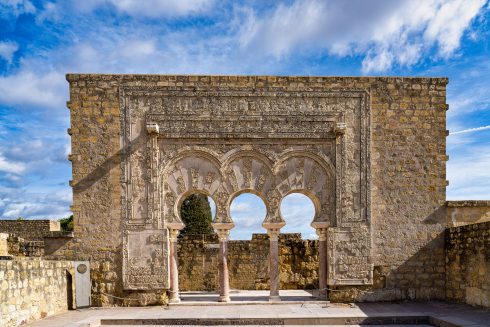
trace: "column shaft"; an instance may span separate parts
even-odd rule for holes
[[[322,300],[327,300],[327,264],[328,266],[327,259],[327,228],[318,228],[316,231],[319,238],[319,289],[318,298]]]
[[[269,301],[280,301],[279,290],[279,257],[278,240],[279,230],[269,230],[270,246],[270,254],[269,252],[270,262],[269,261],[270,266],[269,268],[270,274],[270,294]]]
[[[327,286],[327,264],[326,245],[326,241],[324,240],[319,240],[319,292],[318,297],[321,299],[326,299],[326,294],[327,294],[326,290]]]
[[[219,302],[230,302],[229,291],[229,275],[227,261],[227,255],[228,251],[227,249],[228,243],[227,239],[220,239],[219,244],[219,284],[220,290],[219,295]]]
[[[180,303],[179,288],[178,265],[177,240],[177,236],[179,231],[171,231],[170,244],[170,296],[169,303]]]

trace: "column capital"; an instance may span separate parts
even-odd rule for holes
[[[146,127],[148,134],[153,135],[158,135],[159,133],[159,125],[157,123],[153,122],[147,122],[146,125]]]
[[[316,231],[317,236],[318,234],[319,240],[320,241],[326,241],[327,239],[328,228],[317,228]]]
[[[229,230],[231,229],[236,225],[232,222],[212,222],[211,224],[214,230],[218,233],[217,231],[226,229]]]
[[[335,131],[337,135],[341,135],[345,134],[346,130],[346,123],[342,122],[337,122],[335,127]]]
[[[176,241],[178,236],[180,232],[180,229],[173,229],[169,228],[169,240],[172,241]]]
[[[228,229],[217,229],[215,230],[218,236],[220,242],[221,241],[227,241],[229,237],[230,230]]]
[[[277,241],[280,233],[280,228],[271,228],[267,229],[267,234],[268,234],[271,241]]]

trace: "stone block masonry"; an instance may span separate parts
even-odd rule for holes
[[[15,260],[0,260],[0,326],[7,327],[20,325],[49,316],[63,312],[73,305],[74,301],[72,291],[74,288],[73,284],[74,278],[70,278],[68,274],[74,275],[73,265],[72,262],[64,261],[54,261],[35,259],[17,259]]]
[[[179,264],[179,283],[182,290],[187,291],[216,291],[218,287],[218,239],[216,235],[199,235],[195,236],[187,236],[179,240],[178,244]],[[252,240],[233,240],[228,242],[228,262],[230,285],[231,289],[254,290],[262,290],[269,289],[269,239],[267,234],[253,234]],[[318,289],[318,240],[302,240],[299,234],[281,234],[279,239],[280,283],[280,289]]]
[[[483,222],[490,221],[490,201],[485,201],[481,200],[471,201],[468,200],[464,201],[447,201],[447,227],[455,227]]]
[[[481,223],[450,228],[446,232],[446,292],[447,300],[452,301],[463,302],[468,304],[482,306],[490,308],[490,221]]]
[[[5,233],[0,233],[0,256],[7,256],[9,253],[8,240],[9,234]]]
[[[74,238],[55,251],[52,255],[92,260],[93,304],[102,306],[115,305],[160,304],[165,301],[165,289],[129,290],[123,286],[124,267],[125,231],[152,224],[153,228],[163,228],[171,221],[174,210],[166,210],[172,201],[171,192],[158,176],[159,170],[153,169],[152,159],[167,162],[176,156],[176,152],[188,139],[160,137],[157,144],[151,143],[145,124],[145,117],[157,120],[171,111],[177,113],[221,111],[213,117],[241,110],[249,110],[261,118],[268,109],[276,119],[303,110],[321,110],[346,124],[335,125],[336,136],[323,142],[299,144],[304,151],[320,153],[328,158],[336,170],[331,182],[322,184],[323,203],[333,203],[318,214],[320,218],[328,217],[330,224],[326,253],[329,259],[328,282],[338,288],[335,300],[445,299],[445,278],[444,231],[446,224],[446,87],[447,78],[240,76],[105,75],[69,74],[71,127],[68,132],[71,136],[73,179]],[[319,183],[322,169],[315,169],[317,175],[307,173],[312,165],[308,158],[295,163],[297,183],[307,191],[307,177]],[[208,177],[198,172],[181,176],[169,185],[178,190],[186,190],[193,185],[195,174],[198,185],[206,184]],[[265,144],[262,156],[278,157],[290,148],[289,141],[278,140],[276,150]],[[197,145],[215,149],[218,154],[232,153],[237,145],[230,141],[224,146],[220,139],[213,143]],[[251,174],[238,174],[253,177],[250,186],[265,188],[270,186],[259,182],[261,167],[255,159]],[[175,129],[190,127],[185,120],[178,120],[179,124],[163,120],[162,131],[171,134]],[[167,191],[168,198],[146,196],[148,190]],[[160,158],[148,155],[153,146],[161,147]],[[245,172],[250,165],[244,160],[236,166]],[[126,298],[127,302],[108,297],[104,294]],[[160,208],[161,215],[153,218],[154,208]],[[210,182],[219,176],[218,171],[209,175]],[[280,201],[280,197],[272,194],[267,200]],[[358,291],[373,287],[369,295]],[[233,179],[225,178],[230,181],[229,189],[234,189]],[[213,132],[211,122],[204,132]],[[338,184],[337,192],[327,187]],[[358,112],[367,115],[360,122]],[[313,133],[308,142],[321,135]],[[260,149],[259,145],[252,142],[252,149]],[[248,126],[238,126],[248,132]]]
[[[52,232],[60,231],[60,225],[59,221],[53,220],[0,220],[0,233],[6,233],[22,238],[27,241],[43,241],[44,236],[48,235]]]

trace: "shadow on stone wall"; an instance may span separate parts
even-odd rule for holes
[[[136,150],[145,145],[140,142],[144,141],[146,136],[145,133],[141,133],[140,135],[133,140],[122,149],[118,151],[108,158],[101,164],[97,165],[95,169],[94,169],[83,178],[79,181],[71,184],[74,193],[84,192],[91,187],[109,173],[112,169],[116,167],[120,167],[121,163],[126,161]]]
[[[446,230],[446,291],[447,299],[451,301],[460,302],[490,308],[490,221],[476,224],[450,228]]]
[[[441,232],[433,239],[423,246],[414,254],[398,265],[388,266],[374,266],[373,277],[373,286],[329,286],[330,290],[328,293],[329,300],[333,302],[380,301],[411,300],[445,300],[445,262],[444,239],[444,232]]]

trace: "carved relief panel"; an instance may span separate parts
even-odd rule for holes
[[[168,262],[169,258],[168,253],[168,229],[161,229],[159,230],[139,230],[141,231],[129,230],[125,231],[124,235],[123,250],[123,283],[125,289],[139,290],[154,289],[168,289],[169,285]]]
[[[370,215],[369,178],[369,119],[368,94],[363,91],[335,91],[329,92],[297,91],[277,92],[245,89],[210,91],[202,91],[166,88],[151,88],[128,85],[121,88],[121,104],[125,112],[122,123],[124,134],[123,186],[125,190],[123,198],[125,230],[138,231],[157,229],[164,231],[167,223],[179,221],[179,206],[184,197],[194,192],[204,193],[213,198],[217,206],[216,222],[231,222],[228,209],[234,196],[245,191],[255,193],[263,199],[268,211],[265,222],[277,223],[283,221],[279,209],[282,198],[293,191],[304,193],[312,199],[316,208],[315,222],[329,223],[337,245],[329,247],[330,276],[333,283],[367,283],[371,282],[370,247],[360,244],[370,239],[369,224]],[[146,134],[142,129],[146,124],[151,127]],[[358,262],[354,269],[348,262]]]

